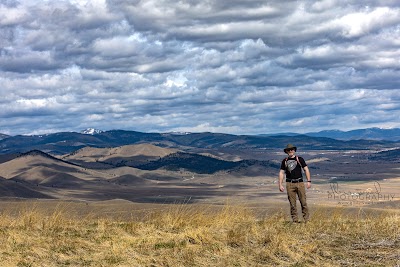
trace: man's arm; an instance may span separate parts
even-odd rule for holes
[[[282,192],[284,192],[283,181],[284,176],[285,172],[286,171],[281,169],[279,173],[279,190]]]
[[[307,179],[307,189],[311,188],[311,176],[308,166],[306,166],[303,168]]]

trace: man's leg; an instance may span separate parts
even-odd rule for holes
[[[298,190],[299,202],[300,200],[302,210],[302,214],[305,221],[306,223],[309,219],[309,212],[306,200],[306,194],[305,187],[304,183],[299,183]]]
[[[297,197],[297,189],[295,185],[295,184],[288,182],[286,183],[288,199],[290,204],[290,211],[293,222],[298,222],[297,205],[296,207]]]

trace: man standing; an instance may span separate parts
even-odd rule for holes
[[[311,177],[310,172],[306,163],[303,158],[295,155],[295,152],[297,152],[297,147],[293,146],[292,144],[288,144],[284,150],[288,157],[282,160],[279,175],[279,191],[284,192],[283,182],[284,174],[286,174],[286,183],[288,199],[290,204],[290,209],[291,215],[293,222],[299,222],[298,217],[296,204],[298,195],[298,197],[301,205],[303,218],[306,223],[309,218],[309,213],[306,201],[306,196],[305,187],[302,174],[302,168],[306,175],[306,185],[307,189],[311,188]]]

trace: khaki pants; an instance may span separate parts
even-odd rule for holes
[[[292,219],[294,222],[298,222],[297,205],[296,207],[297,197],[298,196],[301,206],[302,210],[303,220],[307,222],[309,218],[309,213],[306,201],[306,195],[304,182],[296,183],[286,182],[288,199],[290,204],[290,211]]]

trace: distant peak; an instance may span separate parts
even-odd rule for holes
[[[83,134],[93,135],[102,133],[104,131],[97,129],[92,128],[88,128],[80,132]]]
[[[40,150],[34,149],[36,150],[33,150],[20,154],[19,157],[34,156],[40,156],[44,157],[58,160],[58,159],[49,154],[44,152]]]
[[[9,135],[4,134],[0,133],[0,140],[10,137]]]
[[[176,135],[185,135],[192,134],[190,132],[186,132],[172,131],[173,132],[168,132],[165,134]]]

